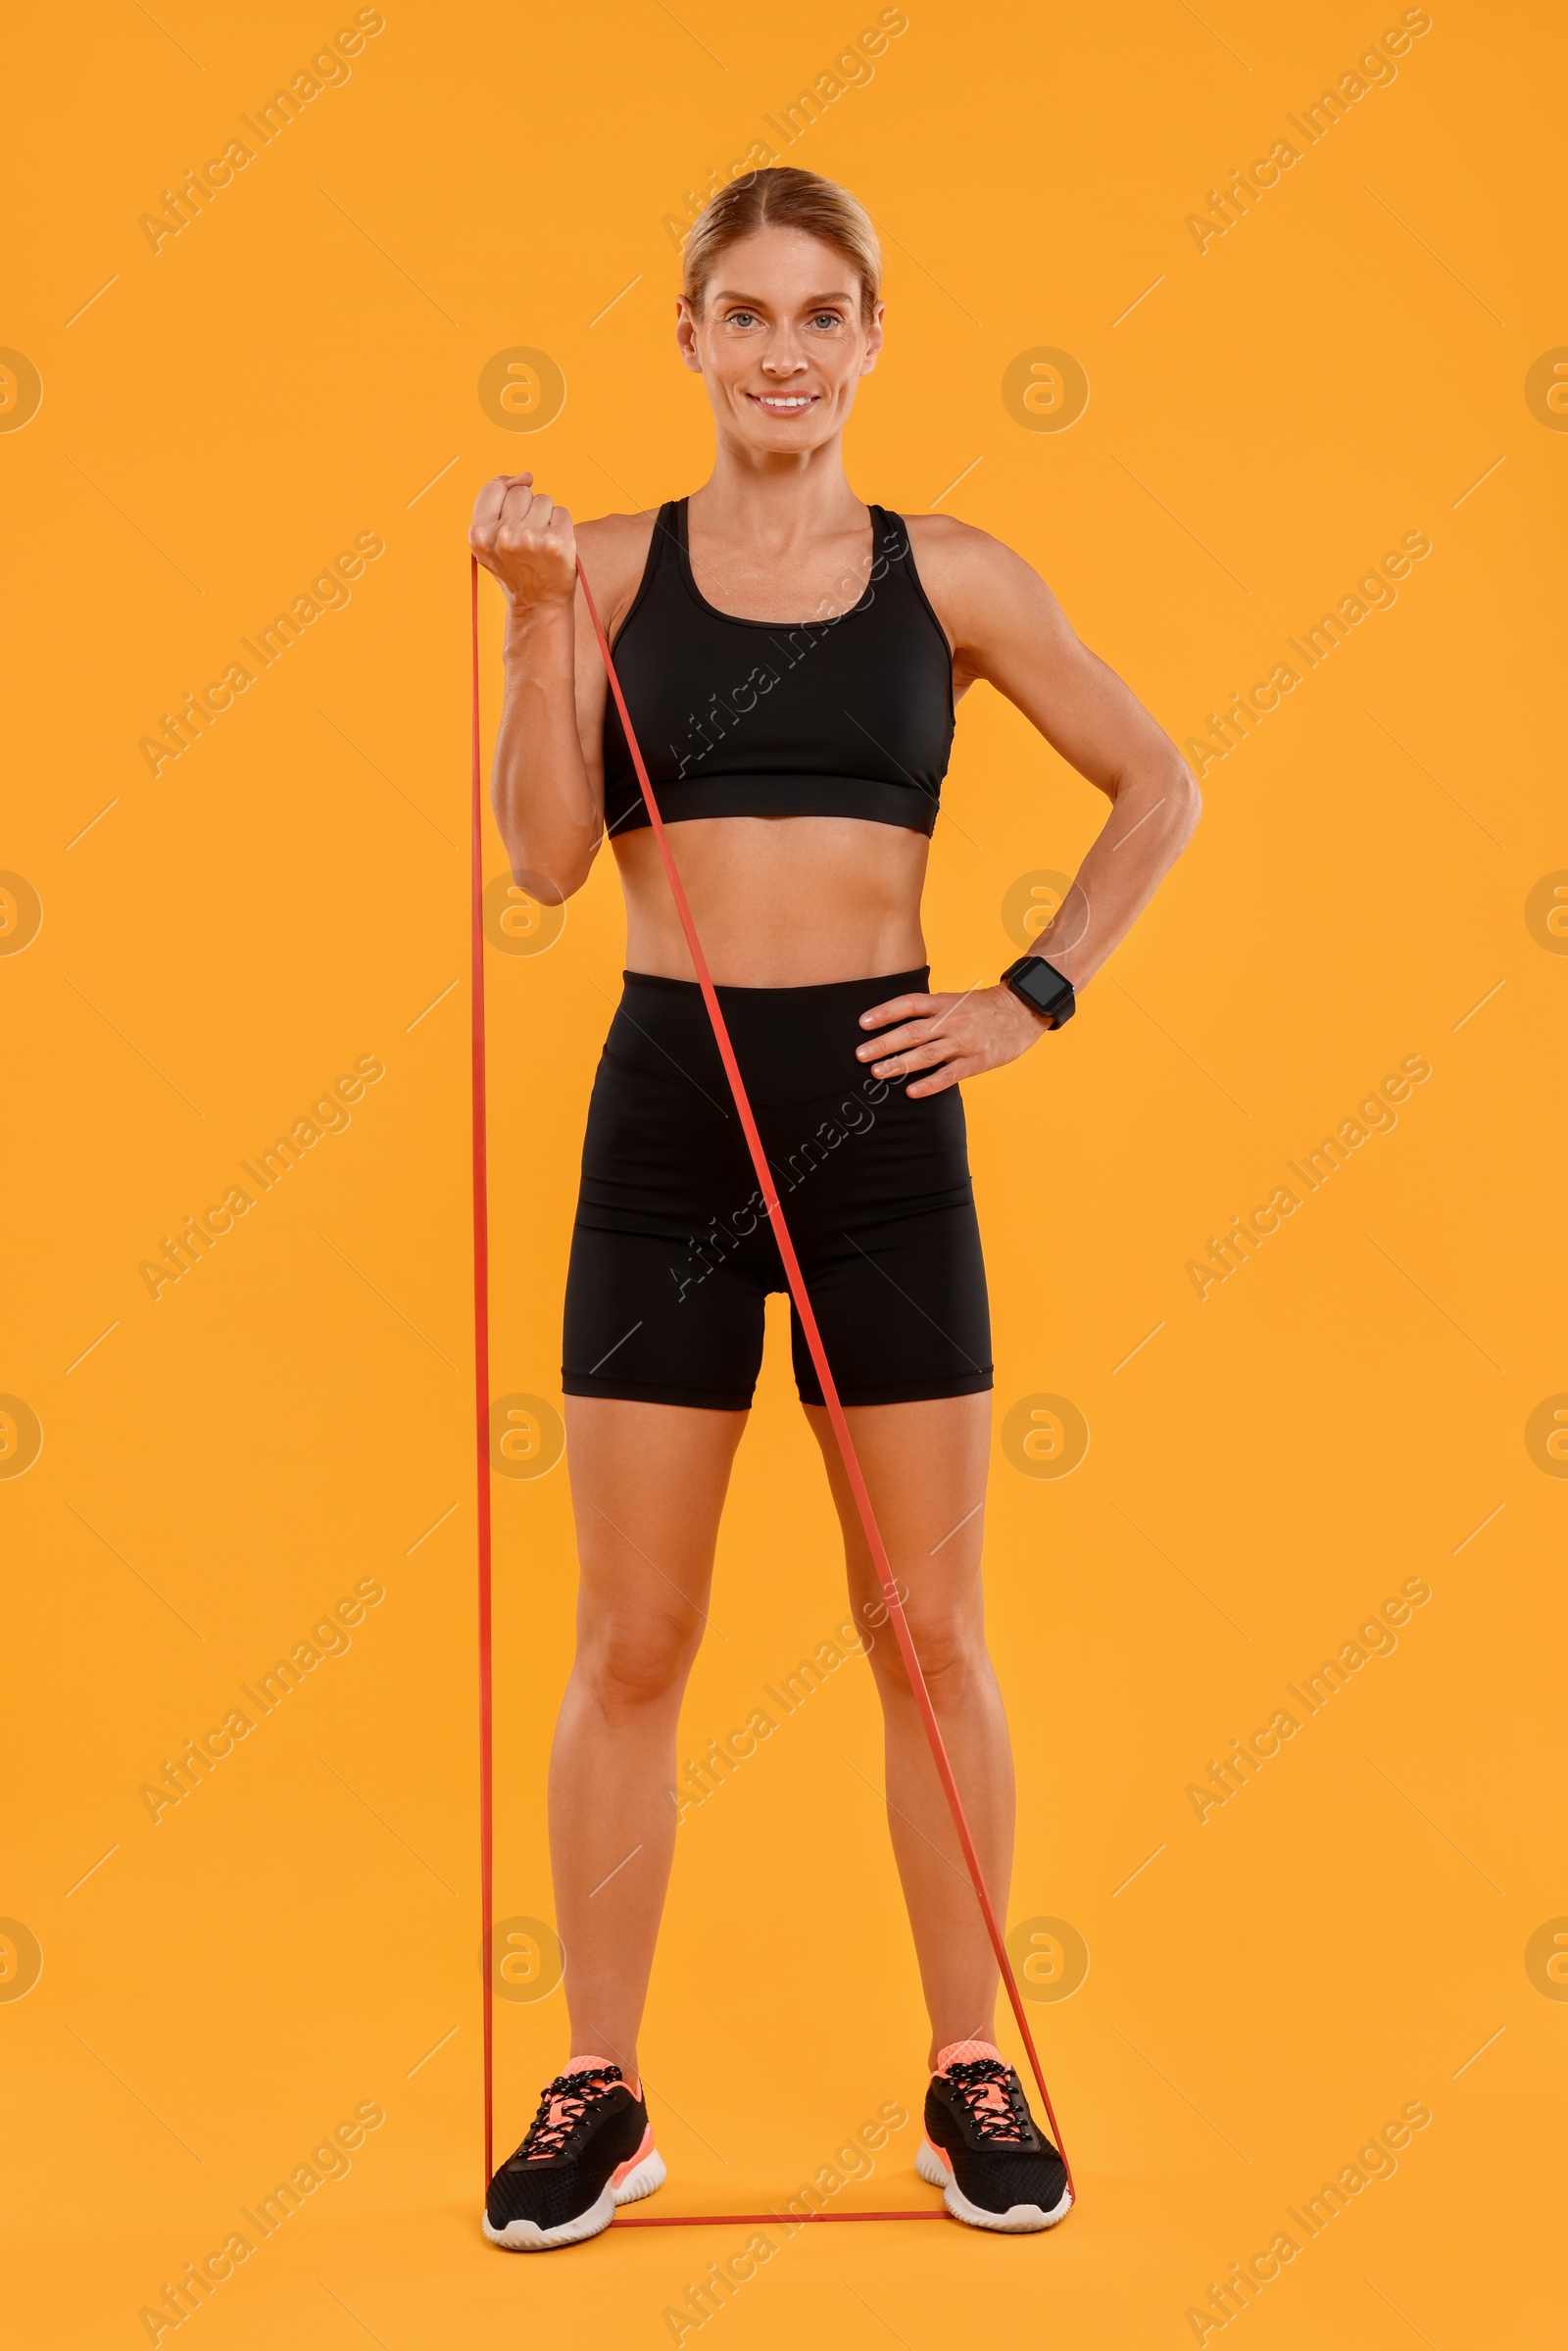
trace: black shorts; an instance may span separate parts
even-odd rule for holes
[[[782,990],[721,987],[717,990],[840,1396],[847,1404],[891,1403],[979,1393],[993,1386],[988,1298],[957,1088],[910,1101],[903,1083],[876,1079],[855,1058],[863,1009],[930,983],[924,969],[849,982]],[[765,1295],[788,1285],[697,983],[628,972],[592,1091],[565,1299],[564,1392],[735,1411],[749,1407],[762,1352]],[[803,1401],[824,1400],[793,1309],[793,1366]]]

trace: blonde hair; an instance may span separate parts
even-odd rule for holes
[[[787,166],[748,171],[716,194],[697,218],[683,251],[683,291],[694,313],[700,315],[707,287],[720,257],[729,246],[767,227],[791,227],[835,248],[850,264],[859,280],[861,324],[870,325],[880,287],[881,254],[874,226],[863,207],[847,189],[818,174]]]

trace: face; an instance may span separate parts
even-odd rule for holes
[[[859,280],[849,262],[837,249],[798,230],[770,227],[730,246],[720,256],[696,318],[684,296],[678,300],[677,341],[688,367],[703,375],[719,425],[762,456],[806,453],[835,438],[848,418],[858,380],[873,367],[882,342],[882,304],[868,328],[861,323]]]

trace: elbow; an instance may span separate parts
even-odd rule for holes
[[[513,884],[542,906],[557,906],[575,896],[585,885],[592,867],[594,850],[568,858],[556,854],[545,865],[532,863],[521,849],[509,853]]]
[[[1200,785],[1187,763],[1172,747],[1169,771],[1163,789],[1174,854],[1179,854],[1192,838],[1201,814],[1202,801]]]
[[[514,886],[534,899],[541,906],[558,906],[581,890],[588,878],[604,833],[583,823],[539,825],[505,820],[510,812],[496,808],[497,823]]]
[[[1179,792],[1178,800],[1181,821],[1180,846],[1185,847],[1197,828],[1202,809],[1202,798],[1200,784],[1183,760],[1178,767]]]
[[[1124,808],[1129,821],[1128,838],[1134,833],[1151,845],[1157,840],[1167,863],[1182,853],[1196,829],[1201,810],[1201,795],[1196,775],[1168,737],[1161,748],[1125,771],[1111,798],[1118,808]]]

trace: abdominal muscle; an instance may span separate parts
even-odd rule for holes
[[[713,980],[721,986],[784,988],[867,978],[918,968],[927,960],[918,912],[930,842],[924,834],[853,817],[737,817],[692,819],[668,826],[667,837]],[[653,831],[642,829],[612,841],[627,906],[627,967],[635,971],[691,981],[696,975]]]

